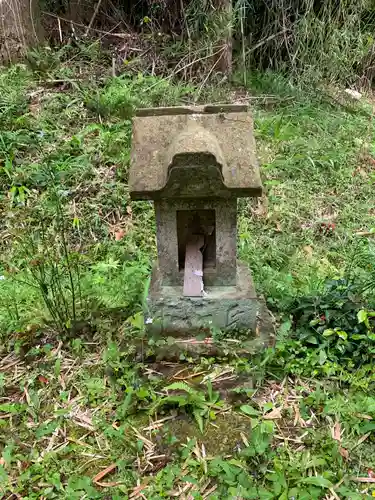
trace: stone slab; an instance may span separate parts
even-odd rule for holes
[[[187,244],[186,249],[186,253],[184,275],[184,285],[183,292],[184,296],[194,297],[198,297],[202,296],[203,290],[203,256],[201,250],[204,244],[204,239],[202,235],[193,235]]]
[[[242,196],[261,196],[262,189],[251,114],[247,112],[221,113],[197,113],[188,114],[176,114],[157,116],[137,116],[133,118],[133,128],[131,162],[129,177],[129,190],[132,199],[160,199],[171,196],[171,192],[164,192],[173,166],[174,158],[188,155],[190,159],[203,157],[207,163],[206,168],[210,168],[219,173],[216,189],[223,185],[222,195],[237,197]],[[189,164],[195,168],[194,176],[200,175],[201,167],[189,161]],[[191,194],[182,192],[178,196],[188,196]],[[176,195],[172,185],[172,195]],[[211,166],[211,159],[215,160]]]
[[[207,104],[200,106],[199,105],[193,106],[177,106],[165,107],[143,108],[138,108],[135,113],[136,116],[158,116],[171,115],[194,114],[204,114],[227,113],[249,112],[249,104]]]

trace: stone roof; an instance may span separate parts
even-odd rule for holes
[[[131,162],[129,177],[129,188],[132,199],[158,199],[171,197],[260,196],[262,191],[258,161],[256,156],[252,117],[244,106],[225,105],[218,108],[213,106],[180,108],[157,108],[146,110],[139,110],[141,116],[135,116],[133,120],[133,128]]]

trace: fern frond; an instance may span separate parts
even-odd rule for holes
[[[175,382],[166,387],[165,390],[180,390],[184,391],[189,394],[194,396],[199,395],[199,392],[197,391],[186,383],[184,382]]]
[[[186,406],[188,403],[186,396],[180,395],[173,395],[163,398],[161,406],[165,404],[178,404],[179,407]]]
[[[204,430],[204,421],[201,412],[202,411],[197,408],[194,408],[193,410],[193,414],[196,421],[202,434],[203,434]]]

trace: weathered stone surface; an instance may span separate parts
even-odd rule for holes
[[[204,280],[205,286],[221,285],[236,285],[236,218],[237,204],[236,200],[198,200],[164,200],[155,202],[157,231],[158,263],[164,286],[182,286],[184,278],[184,269],[180,270],[178,252],[178,238],[176,216],[177,211],[215,210],[216,263],[214,268],[204,269]]]
[[[225,331],[237,331],[248,332],[250,340],[258,338],[260,343],[267,343],[274,330],[272,318],[263,301],[256,296],[249,270],[242,264],[238,264],[237,286],[207,287],[205,297],[183,297],[181,286],[163,286],[159,269],[155,266],[144,307],[147,327],[150,333],[158,333],[164,336],[172,336],[189,337],[207,329],[215,328]]]
[[[267,339],[266,336],[250,338],[245,341],[240,342],[240,344],[229,342],[211,343],[203,341],[194,341],[190,338],[175,338],[173,343],[170,336],[167,343],[158,345],[154,348],[155,358],[159,360],[177,361],[181,359],[181,355],[188,356],[194,359],[198,359],[203,356],[212,357],[228,357],[228,355],[239,356],[243,358],[251,358],[265,348],[274,346],[274,336],[270,335]]]
[[[196,342],[189,342],[190,338],[201,331],[209,337],[213,329],[230,332],[238,331],[247,335],[250,349],[257,349],[268,343],[274,328],[272,318],[263,301],[256,296],[249,270],[236,261],[237,196],[260,196],[262,191],[254,140],[252,119],[247,110],[231,106],[219,109],[208,107],[149,110],[134,118],[131,166],[129,182],[131,198],[136,199],[152,199],[155,203],[157,234],[158,260],[153,272],[145,303],[145,320],[149,332],[164,337],[176,337],[167,349],[202,351]],[[204,352],[218,348],[205,346]]]
[[[213,114],[218,113],[245,112],[249,111],[249,104],[206,104],[201,106],[176,106],[166,107],[144,108],[140,108],[136,110],[136,116],[157,116],[191,114]]]
[[[214,114],[196,112],[191,114],[174,114],[158,116],[134,117],[131,162],[129,181],[130,194],[133,199],[161,199],[167,197],[220,197],[257,196],[261,195],[262,188],[255,148],[252,117],[248,112],[226,112]],[[202,192],[202,183],[204,179],[211,182],[205,182],[205,188]],[[181,166],[189,166],[188,169],[177,171]]]

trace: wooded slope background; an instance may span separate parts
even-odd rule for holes
[[[204,78],[216,73],[230,74],[234,65],[241,67],[263,69],[268,68],[316,79],[326,79],[349,84],[372,85],[375,65],[375,5],[373,0],[135,0],[0,0],[0,63],[23,58],[30,48],[43,44],[75,44],[83,39],[96,40],[112,50],[116,58],[117,72],[140,57],[143,61],[142,70],[154,73],[167,73],[178,66],[179,75],[190,79],[198,75]]]

